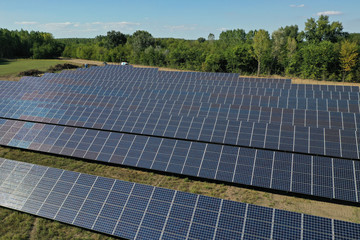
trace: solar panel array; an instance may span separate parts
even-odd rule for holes
[[[96,161],[135,167],[267,189],[335,200],[355,204],[359,204],[360,165],[359,156],[360,147],[358,127],[360,122],[359,87],[320,85],[292,85],[290,79],[239,78],[237,74],[178,72],[163,72],[156,69],[109,65],[104,67],[96,67],[45,75],[39,78],[25,77],[19,82],[0,82],[0,145],[74,157]]]
[[[260,149],[253,149],[215,144],[189,141],[110,132],[95,130],[9,120],[1,120],[0,125],[0,144],[3,145],[49,153],[123,165],[210,179],[239,184],[247,185],[303,194],[352,202],[359,202],[360,161],[356,161],[272,151]]]
[[[0,205],[9,208],[104,233],[128,239],[278,239],[360,239],[360,225],[352,223],[270,208],[177,191],[146,185],[128,182],[74,172],[4,159],[0,158]]]

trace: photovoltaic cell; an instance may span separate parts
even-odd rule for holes
[[[253,186],[272,189],[352,202],[358,202],[358,183],[360,168],[360,162],[348,160],[265,150],[230,146],[181,140],[158,138],[148,136],[134,135],[41,124],[30,124],[22,122],[8,120],[3,122],[0,128],[1,133],[0,144],[4,146],[8,146],[73,157],[147,169],[209,179],[214,179],[219,181]]]
[[[125,121],[119,120],[111,126],[107,125],[103,122],[98,124],[88,121],[83,123],[69,122],[75,125],[91,129],[102,130],[109,130],[113,132],[127,133],[131,133],[161,137],[210,143],[226,144],[236,146],[242,146],[301,153],[313,154],[334,157],[338,157],[352,159],[358,159],[359,155],[358,132],[347,130],[325,129],[310,127],[293,126],[289,124],[272,124],[238,121],[234,121],[214,119],[175,117],[154,118],[150,115],[148,118],[132,117],[128,115]],[[11,130],[6,128],[7,123],[16,122],[11,120],[2,120],[0,123],[6,125],[1,129],[4,134]],[[24,134],[27,130],[20,130],[15,137],[15,140],[23,139]],[[25,129],[31,128],[34,123],[28,123],[28,128],[24,125]],[[60,146],[66,139],[57,141]],[[30,139],[31,136],[26,138],[24,140]],[[63,122],[57,121],[58,124]]]
[[[40,78],[26,77],[19,82],[0,82],[0,145],[13,147],[165,172],[308,195],[354,203],[358,203],[360,165],[358,140],[360,136],[357,130],[360,122],[359,88],[347,86],[292,84],[290,79],[239,78],[237,74],[179,72],[162,72],[157,69],[109,66],[46,74]],[[332,238],[347,239],[358,238],[358,225],[282,211],[199,196],[109,179],[1,159],[0,190],[0,201],[8,207],[128,239],[212,239],[323,239]]]
[[[118,237],[129,239],[273,239],[313,239],[317,237],[324,239],[360,239],[360,225],[353,223],[253,205],[145,185],[78,173],[0,158],[0,206],[12,209]],[[83,189],[81,195],[77,189]]]
[[[108,124],[121,121],[125,121],[127,116],[131,114],[143,118],[150,116],[155,119],[159,118],[180,117],[189,117],[243,121],[274,123],[337,129],[343,129],[356,130],[360,122],[360,116],[358,113],[342,112],[332,112],[301,109],[301,107],[293,109],[235,104],[215,104],[195,102],[180,102],[177,104],[168,100],[155,100],[141,99],[141,102],[120,101],[119,99],[108,99],[106,103],[94,100],[90,102],[83,101],[74,95],[73,100],[58,98],[52,95],[52,99],[58,99],[54,102],[44,100],[11,100],[7,99],[0,102],[1,109],[0,113],[2,117],[29,120],[35,119],[39,121],[49,122],[50,121],[55,123],[60,122],[68,124],[74,124],[79,121],[83,123],[102,120],[103,122]],[[88,100],[89,96],[83,97]],[[114,103],[118,100],[119,104]]]

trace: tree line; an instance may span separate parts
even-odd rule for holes
[[[196,40],[189,40],[169,38],[154,38],[149,32],[138,30],[130,36],[117,31],[110,31],[104,36],[100,35],[92,39],[54,39],[48,36],[51,43],[57,42],[58,49],[62,49],[61,53],[54,51],[52,57],[60,56],[114,62],[128,61],[133,64],[138,64],[162,67],[168,67],[187,70],[239,73],[243,75],[276,75],[324,80],[339,80],[360,82],[360,63],[359,59],[360,41],[360,34],[351,34],[344,32],[341,22],[330,22],[328,16],[321,16],[317,19],[311,18],[306,20],[304,31],[300,31],[297,25],[282,27],[271,33],[263,29],[247,31],[240,29],[223,31],[217,40],[211,32],[207,38],[200,37]],[[37,48],[30,47],[30,57],[36,58]],[[44,42],[32,44],[40,47],[52,44]],[[27,35],[36,34],[42,36],[46,33],[31,32]],[[2,34],[0,30],[0,43],[2,43]],[[14,32],[19,35],[25,31]],[[0,46],[0,58],[2,52]]]
[[[65,46],[60,42],[58,41],[49,33],[34,31],[29,32],[24,30],[17,31],[12,31],[5,29],[0,28],[0,58],[32,58],[36,59],[47,58],[55,58],[61,56]]]

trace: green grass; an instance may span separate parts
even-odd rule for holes
[[[16,77],[20,72],[32,69],[37,69],[41,71],[46,71],[48,68],[57,64],[62,64],[66,62],[67,61],[62,60],[50,59],[19,59],[13,60],[3,59],[1,60],[0,61],[0,79],[3,78]]]

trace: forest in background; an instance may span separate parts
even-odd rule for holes
[[[55,39],[50,33],[21,31],[10,31],[6,29],[0,29],[0,58],[47,58],[66,57],[113,62],[127,61],[132,64],[138,64],[162,67],[168,67],[186,70],[238,73],[244,75],[275,75],[313,79],[360,82],[360,63],[359,59],[360,45],[360,34],[343,32],[342,22],[330,22],[328,16],[321,16],[317,19],[311,18],[306,20],[304,31],[300,31],[297,25],[282,27],[271,33],[265,30],[252,30],[247,32],[241,29],[223,31],[217,40],[211,32],[207,38],[200,37],[196,40],[189,40],[169,38],[154,38],[149,32],[138,30],[130,36],[117,31],[110,31],[104,36],[98,36],[92,39],[71,38],[63,39]]]

